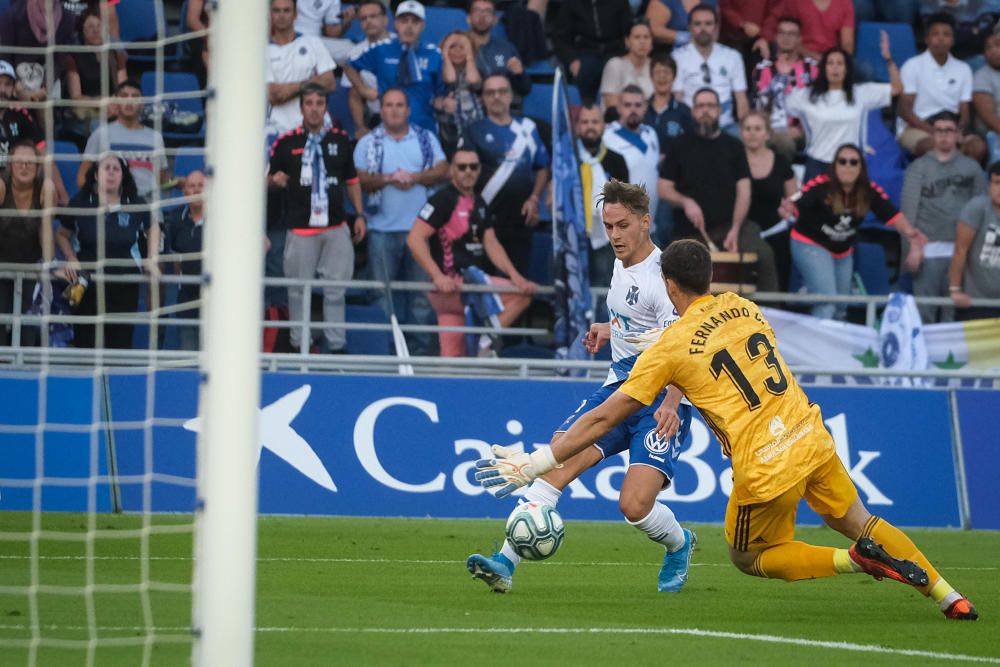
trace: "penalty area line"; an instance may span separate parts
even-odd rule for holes
[[[892,655],[948,661],[1000,665],[1000,658],[910,649],[895,648],[872,644],[861,644],[849,642],[817,640],[773,635],[707,630],[696,628],[591,628],[530,627],[512,628],[497,627],[489,628],[451,627],[398,628],[386,627],[299,627],[263,626],[254,628],[257,634],[275,633],[406,635],[472,634],[481,636],[485,633],[576,635],[675,635],[756,642],[874,654]],[[143,632],[151,629],[143,626],[112,626],[42,625],[38,629],[45,630],[116,632]],[[0,631],[23,630],[31,629],[25,624],[0,624]],[[190,631],[188,627],[167,627],[155,626],[157,632],[177,632]],[[0,646],[8,638],[0,637]]]

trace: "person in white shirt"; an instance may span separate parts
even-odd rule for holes
[[[882,32],[881,53],[886,62],[890,77],[890,84],[874,83],[854,84],[853,58],[845,51],[838,47],[828,50],[821,58],[818,75],[810,86],[792,91],[785,99],[787,113],[801,120],[806,134],[806,159],[804,182],[829,169],[838,147],[848,143],[864,146],[866,142],[862,136],[869,110],[890,106],[893,97],[902,90],[898,69],[890,57],[888,36]]]
[[[618,106],[619,120],[608,125],[604,132],[603,140],[607,148],[622,155],[628,165],[630,184],[642,184],[648,193],[655,193],[659,172],[660,151],[658,137],[655,129],[643,123],[647,106],[646,97],[641,89],[634,85],[629,85],[620,93]],[[649,199],[650,217],[655,220],[658,198],[652,195]]]
[[[297,0],[297,15],[294,26],[296,31],[306,36],[316,37],[320,39],[336,63],[341,64],[347,60],[349,53],[355,44],[345,36],[357,14],[355,7],[347,7],[341,10],[341,0]]]
[[[930,15],[926,20],[926,51],[905,61],[901,70],[903,89],[898,106],[897,139],[901,147],[918,156],[923,155],[933,147],[933,129],[926,119],[941,111],[948,111],[959,115],[959,129],[964,130],[969,126],[973,73],[968,64],[952,56],[950,51],[954,43],[955,18],[946,12]]]
[[[303,121],[298,99],[303,84],[310,83],[318,84],[328,91],[334,90],[336,83],[333,71],[336,65],[319,38],[298,34],[295,28],[296,8],[294,0],[270,0],[271,41],[268,47],[267,89],[268,103],[267,123],[268,147],[278,135],[299,127]]]
[[[738,51],[717,42],[718,28],[718,19],[715,8],[708,6],[700,5],[691,10],[689,21],[691,42],[680,48],[675,48],[672,54],[677,64],[677,75],[672,89],[685,102],[690,104],[695,92],[704,87],[709,87],[716,91],[722,105],[721,125],[724,131],[737,136],[739,132],[738,122],[749,109],[744,61]]]

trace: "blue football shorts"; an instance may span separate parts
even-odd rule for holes
[[[646,406],[629,416],[594,444],[605,459],[628,450],[630,465],[646,465],[660,470],[670,481],[674,475],[674,464],[682,448],[690,443],[691,406],[683,402],[676,408],[681,424],[676,434],[668,440],[664,440],[655,432],[656,424],[654,413],[666,395],[665,391],[659,394],[650,406]],[[602,403],[615,392],[620,383],[601,387],[588,398],[565,420],[555,433],[566,432],[579,417]]]

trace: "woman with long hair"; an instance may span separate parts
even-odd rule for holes
[[[869,179],[867,166],[860,148],[854,144],[845,144],[837,148],[829,171],[807,182],[795,208],[786,199],[781,213],[798,217],[791,232],[791,255],[796,268],[802,276],[807,293],[850,295],[853,272],[853,252],[857,230],[870,210],[886,224],[893,227],[910,241],[910,254],[906,261],[907,266],[918,265],[927,237],[915,228],[890,200],[882,188]],[[846,304],[821,303],[812,307],[812,314],[818,317],[844,319]]]
[[[630,28],[625,40],[626,54],[609,59],[604,68],[600,85],[603,107],[606,110],[617,107],[620,92],[628,85],[633,84],[641,88],[646,98],[652,97],[654,90],[651,74],[651,63],[650,56],[653,45],[653,36],[649,25],[643,21],[636,21]]]
[[[73,53],[67,61],[66,82],[68,96],[74,100],[89,103],[85,106],[71,107],[70,111],[85,125],[84,130],[86,136],[101,123],[100,101],[110,93],[116,86],[127,78],[125,52],[109,48],[104,56],[98,48],[104,45],[103,26],[100,6],[92,5],[84,9],[77,20],[77,33],[81,45],[96,47],[91,51]]]
[[[768,147],[771,134],[769,116],[765,111],[755,110],[747,113],[741,121],[741,134],[751,174],[751,202],[747,217],[748,222],[755,223],[760,237],[764,239],[771,253],[758,252],[758,287],[764,291],[768,286],[776,291],[787,291],[791,264],[790,243],[790,225],[778,214],[782,201],[796,192],[797,184],[791,165],[785,158]]]
[[[138,196],[135,181],[126,161],[116,153],[107,152],[87,170],[83,187],[70,203],[70,209],[95,209],[93,214],[63,215],[55,238],[67,262],[65,272],[71,282],[78,280],[82,265],[86,263],[88,271],[96,271],[106,274],[138,274],[145,270],[154,280],[158,275],[157,260],[160,242],[159,223],[152,223],[149,208],[137,210],[132,208],[146,203]],[[80,315],[97,315],[99,303],[103,313],[136,313],[140,288],[138,282],[114,282],[91,279],[76,312]],[[102,324],[98,330],[93,324],[78,324],[74,326],[74,343],[75,347],[92,348],[102,341],[105,348],[127,349],[131,347],[133,324]],[[79,252],[74,251],[73,242],[74,235],[79,245]],[[142,257],[142,246],[146,246],[146,261]],[[103,329],[103,341],[98,339]]]
[[[838,147],[847,143],[863,145],[862,137],[869,110],[890,106],[893,97],[903,92],[898,69],[892,59],[887,33],[883,32],[881,38],[881,55],[885,59],[890,77],[890,83],[855,83],[853,59],[847,51],[838,47],[826,51],[821,58],[818,75],[810,86],[792,91],[785,99],[786,109],[789,114],[801,120],[806,134],[806,168],[804,180],[808,180],[828,170]]]
[[[443,39],[440,47],[442,55],[442,78],[447,92],[442,107],[436,115],[439,124],[441,145],[449,160],[456,149],[459,140],[471,124],[485,115],[479,96],[482,83],[482,78],[476,63],[476,52],[468,32],[456,30],[450,33]]]
[[[22,139],[15,142],[10,150],[8,166],[0,180],[0,263],[32,264],[51,261],[54,255],[51,216],[49,212],[54,204],[55,189],[51,181],[44,178],[39,151],[30,139]],[[0,282],[0,313],[13,315],[15,281],[3,278]],[[31,305],[35,281],[25,279],[22,284],[22,299],[20,313],[26,312]],[[22,345],[37,344],[38,327],[22,328]],[[6,324],[0,324],[0,345],[9,345],[10,341]]]

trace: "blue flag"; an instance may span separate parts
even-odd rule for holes
[[[566,87],[561,75],[561,71],[557,71],[553,93],[552,114],[553,158],[552,162],[555,208],[553,216],[555,315],[554,335],[557,359],[585,360],[591,358],[583,345],[583,337],[588,330],[593,316],[588,267],[588,241],[583,204],[583,190],[570,119]],[[573,373],[583,375],[585,370]]]

